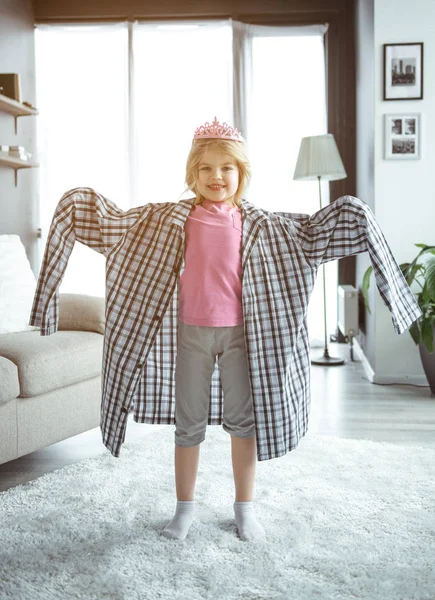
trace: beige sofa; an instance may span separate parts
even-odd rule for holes
[[[50,336],[41,336],[39,330],[0,334],[0,464],[4,463],[54,443],[99,426],[100,420],[101,375],[105,317],[104,298],[72,294],[60,294],[59,307],[59,327],[57,332]]]

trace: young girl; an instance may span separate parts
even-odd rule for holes
[[[225,124],[221,125],[216,118],[210,127],[208,124],[196,130],[186,167],[186,183],[196,196],[193,207],[185,223],[185,269],[180,279],[179,323],[177,340],[175,429],[175,471],[177,502],[176,514],[162,532],[165,537],[184,539],[193,520],[195,503],[194,494],[201,443],[205,438],[209,407],[210,384],[217,356],[224,393],[224,406],[223,429],[231,435],[232,460],[235,489],[235,519],[240,538],[245,541],[263,537],[265,532],[255,517],[252,504],[256,461],[256,446],[254,416],[245,344],[242,302],[242,273],[241,256],[242,222],[240,198],[249,181],[251,172],[242,137],[239,132]]]
[[[177,507],[173,520],[162,530],[165,536],[184,539],[192,522],[199,447],[205,436],[206,424],[220,424],[231,436],[232,458],[236,495],[234,507],[237,527],[241,540],[264,538],[264,531],[254,516],[252,501],[256,461],[276,459],[295,449],[308,429],[310,406],[310,348],[306,313],[320,264],[363,252],[369,253],[381,297],[390,311],[395,332],[400,335],[423,314],[369,206],[355,196],[342,196],[313,214],[268,211],[255,206],[241,196],[251,174],[240,132],[216,120],[196,130],[187,164],[186,182],[196,197],[176,202],[150,203],[124,211],[91,187],[67,190],[58,203],[50,227],[29,322],[40,329],[41,335],[53,335],[59,328],[59,288],[76,240],[104,255],[106,262],[106,291],[100,422],[103,443],[115,458],[120,456],[130,411],[136,423],[175,424],[175,467]],[[214,369],[217,356],[219,372]],[[185,269],[180,276],[184,256]]]

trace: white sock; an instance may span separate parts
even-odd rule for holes
[[[246,541],[250,541],[265,538],[265,531],[256,518],[253,511],[253,503],[252,502],[234,502],[234,508],[236,524],[239,534],[241,540]]]
[[[163,537],[174,538],[184,540],[193,521],[195,504],[195,500],[191,501],[177,501],[177,505],[175,514],[173,518],[164,529],[162,532]]]

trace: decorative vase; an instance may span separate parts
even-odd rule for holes
[[[434,343],[434,349],[431,355],[425,346],[420,340],[419,347],[420,355],[424,371],[430,386],[431,394],[433,396],[435,396],[435,325],[433,329]]]

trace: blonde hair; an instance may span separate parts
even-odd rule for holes
[[[185,182],[188,186],[185,191],[191,190],[196,196],[194,205],[202,203],[204,198],[198,191],[196,185],[199,173],[199,164],[206,151],[211,147],[216,148],[229,155],[235,160],[239,173],[239,183],[238,188],[232,199],[233,204],[241,208],[241,204],[240,200],[251,179],[251,169],[245,146],[243,142],[212,138],[214,139],[193,140],[191,148],[187,159],[186,170],[186,178]]]

